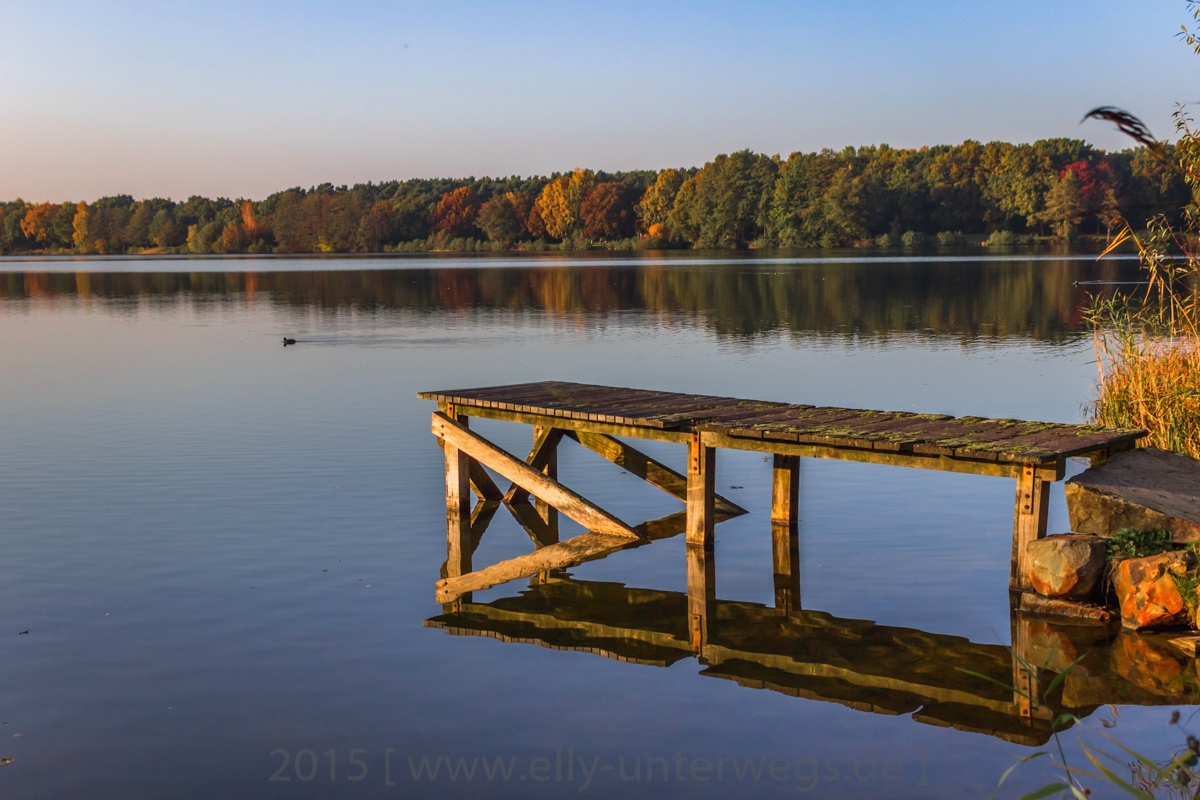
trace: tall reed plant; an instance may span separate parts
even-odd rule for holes
[[[1152,218],[1144,232],[1137,233],[1126,221],[1104,255],[1132,240],[1146,275],[1147,290],[1141,297],[1121,294],[1111,298],[1092,298],[1086,316],[1093,328],[1099,375],[1096,399],[1088,405],[1089,417],[1101,425],[1146,429],[1151,435],[1142,443],[1200,458],[1200,207],[1195,199],[1200,197],[1200,135],[1191,129],[1191,120],[1178,108],[1174,117],[1180,137],[1172,159],[1137,118],[1113,108],[1096,109],[1087,116],[1114,121],[1120,129],[1183,172],[1195,198],[1175,224],[1162,215]]]

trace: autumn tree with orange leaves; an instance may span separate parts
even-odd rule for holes
[[[34,205],[27,210],[20,222],[20,229],[28,239],[44,246],[49,245],[53,236],[51,226],[59,205],[47,202]]]
[[[473,188],[467,186],[445,193],[435,207],[432,217],[432,229],[434,233],[443,233],[451,237],[462,238],[476,235],[477,229],[475,224],[480,208],[479,198]]]
[[[684,178],[681,170],[671,169],[664,169],[658,173],[655,181],[645,192],[635,208],[640,232],[653,237],[664,236],[667,221]]]
[[[572,173],[560,176],[546,185],[536,202],[536,208],[543,221],[547,235],[557,239],[566,239],[580,229],[580,207],[587,192],[595,183],[595,174],[590,170],[576,169]]]
[[[603,182],[588,190],[580,205],[580,219],[584,236],[593,240],[604,241],[632,236],[634,227],[634,214],[631,199],[625,185],[618,182]]]

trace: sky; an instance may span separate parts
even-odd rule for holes
[[[1200,103],[1200,58],[1173,36],[1191,18],[1185,0],[1061,0],[970,2],[831,0],[471,2],[467,0],[291,2],[0,1],[0,199],[91,200],[104,195],[261,197],[288,187],[432,177],[531,175],[584,167],[612,171],[701,165],[716,155],[746,148],[770,154],[885,143],[899,148],[995,139],[1018,142],[1061,136],[1085,139],[1105,149],[1123,149],[1129,142],[1103,123],[1079,121],[1095,105],[1117,105],[1140,115],[1160,138],[1170,137],[1175,103]]]

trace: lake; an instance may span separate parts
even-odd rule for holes
[[[433,590],[446,556],[443,460],[418,391],[559,380],[813,404],[1080,422],[1097,373],[1082,311],[1088,296],[1138,280],[1135,261],[1089,257],[792,257],[690,253],[313,259],[0,259],[0,755],[3,798],[322,797],[786,796],[931,798],[987,796],[1008,766],[1054,740],[1014,712],[1012,693],[963,671],[1006,673],[1015,630],[1032,658],[1090,658],[1053,700],[1084,718],[1060,737],[1069,759],[1082,761],[1077,742],[1105,745],[1104,733],[1164,759],[1184,740],[1163,706],[1197,701],[1195,672],[1153,639],[1012,618],[1007,589],[1014,486],[1004,479],[805,459],[801,479],[801,609],[789,618],[774,613],[770,526],[771,467],[759,453],[720,451],[716,489],[751,512],[716,527],[718,608],[736,659],[708,665],[675,646],[687,586],[681,536],[545,576],[475,592],[467,613],[438,606]],[[574,444],[561,446],[559,477],[631,524],[677,512],[682,504]],[[474,557],[487,565],[533,549],[517,519],[500,509]],[[472,427],[518,455],[529,449],[529,428],[479,419]],[[1010,782],[1025,792],[1060,776],[1040,762],[1019,769]],[[1068,530],[1061,482],[1051,491],[1050,532]],[[644,450],[682,469],[680,447],[644,444]]]

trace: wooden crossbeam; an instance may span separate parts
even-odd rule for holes
[[[465,410],[477,418],[575,430],[599,431],[612,435],[667,442],[686,443],[690,433],[674,430],[662,430],[651,428],[568,418],[545,413],[531,413],[512,411],[491,407],[468,406]]]
[[[959,457],[885,452],[832,446],[792,443],[780,441],[740,438],[717,432],[705,431],[703,435],[707,446],[714,448],[747,450],[771,454],[852,461],[962,473],[1014,478],[1020,477],[1023,472],[1022,464],[974,460]],[[1061,480],[1064,473],[1064,462],[1060,461],[1052,464],[1034,467],[1035,474],[1047,481]]]
[[[438,602],[449,603],[469,592],[555,569],[560,569],[605,556],[615,550],[646,543],[625,538],[612,548],[604,539],[585,539],[582,535],[567,542],[584,541],[544,554],[545,550],[558,544],[556,531],[551,531],[536,508],[526,501],[505,505],[539,548],[535,553],[544,553],[540,558],[530,559],[522,556],[470,574],[474,576],[485,573],[483,577],[466,580],[467,574],[438,584]],[[649,542],[674,537],[684,532],[686,527],[686,510],[642,523],[634,527]],[[494,501],[479,501],[472,513],[472,554],[501,503]],[[717,512],[716,519],[718,523],[737,515]],[[443,580],[449,576],[444,564],[440,573]]]
[[[436,598],[438,603],[450,603],[465,594],[519,578],[531,576],[544,571],[569,567],[610,553],[623,548],[644,544],[647,540],[589,532],[565,541],[547,546],[528,554],[504,561],[481,570],[439,580],[436,585]]]
[[[561,428],[539,426],[535,428],[535,441],[525,462],[532,468],[552,478],[557,476],[548,473],[547,468],[553,460],[557,446],[566,432]],[[504,501],[510,504],[518,502],[527,501],[529,497],[530,492],[514,483],[504,496]]]
[[[620,466],[630,473],[682,501],[687,502],[687,477],[620,440],[606,434],[582,430],[566,431],[567,436],[606,459]],[[714,498],[715,508],[718,513],[728,516],[736,516],[748,513],[745,509],[718,494]]]
[[[469,470],[470,483],[472,489],[482,501],[500,501],[504,499],[504,495],[483,467],[476,460],[471,460]]]
[[[467,456],[480,462],[500,475],[525,489],[594,533],[640,540],[645,537],[620,520],[558,482],[541,473],[522,461],[439,412],[433,412],[431,429],[434,435]]]
[[[541,517],[540,512],[529,503],[516,503],[505,506],[539,548],[557,542],[557,533],[550,528]],[[686,531],[686,509],[656,519],[643,522],[632,527],[651,542],[674,537]],[[474,553],[501,503],[497,501],[478,501],[471,515],[471,552]],[[717,524],[740,515],[719,511],[714,514]],[[443,565],[442,577],[446,577],[446,571]]]

